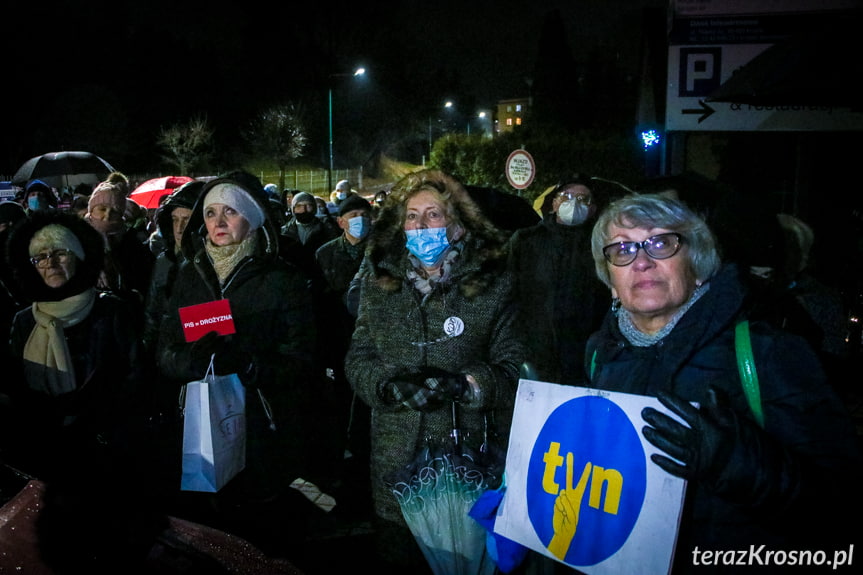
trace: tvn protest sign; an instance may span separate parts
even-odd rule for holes
[[[521,379],[519,384],[506,464],[507,489],[495,525],[495,532],[538,552],[590,575],[632,574],[634,565],[641,575],[669,573],[672,565],[686,482],[665,472],[649,460],[649,455],[658,451],[642,437],[640,410],[648,406],[670,413],[654,398]]]
[[[228,299],[214,301],[185,307],[179,309],[180,318],[186,342],[195,341],[211,331],[215,331],[220,335],[232,334],[236,332]]]

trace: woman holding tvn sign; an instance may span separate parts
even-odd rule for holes
[[[246,388],[246,466],[242,472],[215,495],[216,525],[246,538],[266,551],[284,552],[285,546],[303,539],[289,534],[304,527],[301,516],[288,500],[303,503],[301,494],[289,486],[296,478],[310,479],[305,463],[315,437],[305,419],[311,417],[310,389],[315,337],[311,297],[305,275],[278,257],[278,233],[269,215],[267,195],[258,179],[246,172],[235,172],[210,181],[201,190],[181,240],[185,261],[177,273],[176,282],[162,322],[158,350],[159,365],[165,377],[180,385],[203,378],[213,355],[215,375],[236,373]],[[176,474],[171,485],[180,488],[179,445]]]
[[[427,439],[447,439],[453,428],[453,401],[466,444],[482,442],[487,425],[497,426],[499,449],[507,441],[523,349],[514,330],[515,318],[502,234],[488,221],[460,183],[442,172],[430,170],[411,174],[394,186],[369,237],[356,327],[346,361],[346,376],[360,398],[371,407],[371,477],[375,514],[380,519],[378,549],[383,565],[424,567],[425,563],[402,515],[391,485],[393,474],[405,468],[426,445]]]
[[[722,265],[713,234],[703,220],[682,202],[661,193],[628,196],[611,204],[598,218],[592,234],[592,251],[598,276],[611,288],[614,302],[601,330],[590,337],[585,358],[594,388],[656,397],[677,419],[647,407],[642,413],[644,438],[658,449],[648,463],[689,481],[675,557],[674,573],[701,572],[709,565],[729,572],[772,572],[808,560],[800,552],[810,552],[814,561],[849,560],[849,545],[859,540],[860,452],[850,417],[826,380],[816,355],[802,338],[755,321],[748,324],[749,336],[735,335],[746,316],[747,297],[736,266]],[[737,363],[746,356],[744,342],[750,342],[758,382],[754,386],[761,399],[748,399],[745,387],[752,378],[742,376]]]

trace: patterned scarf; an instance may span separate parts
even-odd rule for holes
[[[660,341],[670,333],[681,318],[695,302],[707,292],[709,288],[709,284],[703,284],[696,287],[689,299],[674,315],[666,325],[654,334],[646,334],[637,329],[633,323],[629,312],[622,308],[618,311],[618,325],[622,334],[633,345],[639,347],[648,347]]]
[[[92,310],[97,293],[95,289],[88,290],[57,302],[34,302],[31,308],[36,323],[28,338],[23,351],[23,358],[28,366],[28,383],[33,389],[55,396],[75,390],[76,384],[73,364],[64,333],[64,328],[76,325],[85,319]]]
[[[225,246],[216,246],[211,243],[209,239],[205,242],[205,247],[206,251],[209,256],[220,283],[222,285],[239,262],[255,252],[256,240],[257,236],[253,233],[241,242],[237,244],[233,244]]]
[[[455,244],[445,256],[440,268],[438,276],[429,276],[419,260],[414,255],[409,255],[409,259],[413,268],[407,269],[406,276],[416,290],[425,296],[432,292],[436,284],[443,282],[448,279],[452,266],[460,255],[461,244]]]

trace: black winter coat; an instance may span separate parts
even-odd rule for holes
[[[765,420],[765,430],[758,429],[743,391],[735,355],[734,328],[744,308],[744,293],[735,268],[728,266],[709,282],[709,291],[688,310],[667,337],[651,347],[633,347],[619,332],[616,315],[609,313],[601,330],[592,336],[587,346],[586,365],[592,371],[591,386],[600,389],[650,396],[667,389],[688,401],[706,403],[708,386],[716,386],[727,394],[731,407],[748,432],[747,445],[737,445],[722,476],[727,481],[753,460],[742,456],[743,449],[756,454],[755,481],[745,489],[726,492],[713,491],[698,482],[689,483],[676,554],[675,573],[700,569],[692,564],[692,550],[748,550],[750,545],[772,548],[816,549],[818,545],[844,546],[853,539],[854,528],[837,533],[843,514],[859,503],[860,453],[849,415],[826,381],[816,356],[803,339],[760,322],[751,323],[750,331]]]
[[[139,310],[133,303],[105,293],[97,295],[89,315],[78,324],[63,328],[74,370],[76,389],[56,396],[42,392],[40,382],[30,385],[24,375],[23,350],[36,322],[31,306],[21,309],[14,317],[9,342],[10,365],[5,365],[0,387],[11,397],[11,409],[0,417],[14,419],[15,435],[3,438],[8,447],[7,460],[13,458],[28,473],[45,478],[70,471],[70,464],[84,468],[90,465],[94,474],[100,473],[93,466],[108,463],[116,452],[131,452],[129,431],[144,418],[142,391],[144,384],[140,351]],[[21,222],[9,237],[8,260],[20,288],[38,302],[59,301],[93,289],[102,266],[103,238],[88,223],[73,214],[51,211]],[[82,244],[85,258],[78,261],[74,276],[60,288],[48,288],[29,260],[28,245],[36,231],[49,224],[60,224],[72,231]]]
[[[242,376],[246,386],[247,452],[247,467],[240,475],[251,496],[262,497],[282,491],[297,477],[310,478],[305,467],[305,461],[315,439],[308,425],[315,419],[313,399],[316,392],[311,378],[315,340],[314,316],[307,277],[295,267],[279,259],[275,232],[269,221],[258,233],[258,252],[240,261],[221,287],[208,255],[203,248],[194,250],[201,238],[192,233],[184,234],[183,249],[187,259],[180,267],[161,327],[158,349],[159,364],[163,376],[178,386],[204,377],[209,357],[196,357],[193,344],[185,341],[178,308],[223,299],[229,300],[236,333],[226,337],[226,349],[219,353],[250,358],[253,365],[251,372]],[[198,229],[202,220],[200,204],[196,206],[186,232]],[[265,400],[272,409],[272,422],[265,408]]]
[[[591,225],[569,226],[557,223],[554,214],[550,214],[540,224],[515,231],[509,243],[509,267],[514,277],[516,299],[519,308],[518,325],[527,345],[527,360],[533,367],[538,380],[571,385],[583,385],[586,377],[582,370],[585,345],[589,336],[599,328],[611,302],[610,291],[597,277],[590,249]]]

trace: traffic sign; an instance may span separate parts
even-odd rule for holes
[[[829,106],[760,106],[749,104],[709,101],[708,97],[738,69],[770,46],[770,44],[729,44],[725,45],[669,45],[667,102],[666,111],[666,131],[795,131],[818,130],[838,131],[863,129],[863,115],[844,108]]]
[[[522,149],[519,149],[512,152],[508,157],[506,163],[505,172],[509,183],[513,188],[521,190],[529,187],[535,178],[536,168],[534,160],[528,152]]]

